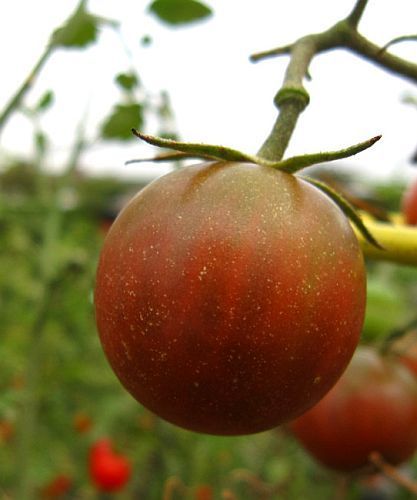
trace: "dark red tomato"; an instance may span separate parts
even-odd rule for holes
[[[353,471],[369,465],[368,457],[371,452],[379,452],[385,460],[394,465],[405,461],[412,456],[417,446],[417,382],[410,372],[394,358],[383,358],[375,351],[369,348],[359,348],[347,370],[327,395],[314,407],[290,424],[290,429],[303,446],[320,462],[331,468],[343,471]]]
[[[99,490],[107,492],[113,492],[121,490],[126,484],[130,478],[131,474],[131,466],[129,461],[125,456],[117,454],[113,451],[111,441],[107,439],[101,439],[94,444],[90,450],[89,463],[89,467],[90,477]]]
[[[73,482],[69,476],[65,474],[60,474],[54,478],[42,489],[41,493],[41,497],[45,499],[61,498],[65,495],[71,490]]]
[[[111,365],[124,386],[138,401],[164,419],[190,430],[221,435],[249,434],[270,429],[301,414],[317,402],[337,380],[347,365],[357,344],[363,321],[365,301],[365,272],[362,254],[349,222],[336,205],[318,190],[300,179],[271,168],[245,164],[217,163],[187,167],[156,180],[137,195],[119,215],[109,232],[103,246],[98,269],[95,297],[97,324],[102,344]]]
[[[194,492],[194,500],[213,500],[214,496],[213,495],[213,489],[210,485],[202,484],[198,486],[197,486]]]
[[[402,200],[402,205],[401,207],[405,223],[411,225],[417,225],[417,179],[415,181],[411,183],[404,193]]]
[[[2,420],[0,420],[0,444],[2,444],[2,442],[7,442],[11,440],[14,437],[15,433],[15,425],[12,421],[5,419]]]

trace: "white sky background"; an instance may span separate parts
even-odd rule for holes
[[[144,11],[147,3],[139,0],[89,0],[89,10],[95,14],[121,21],[124,40],[134,55],[130,62],[115,32],[104,29],[97,44],[83,51],[56,51],[46,65],[29,96],[28,102],[36,102],[47,88],[55,91],[55,104],[41,121],[52,142],[51,167],[57,168],[65,163],[77,124],[89,106],[88,129],[92,136],[120,94],[112,79],[116,73],[127,71],[133,61],[146,88],[155,91],[166,89],[170,95],[179,134],[183,140],[222,144],[255,154],[269,132],[277,115],[272,100],[281,84],[288,58],[282,57],[253,64],[247,59],[251,53],[286,44],[305,34],[326,29],[349,13],[355,0],[250,0],[206,0],[216,13],[210,20],[185,28],[175,29],[162,25]],[[417,108],[401,103],[401,97],[407,93],[417,93],[415,85],[385,72],[349,53],[340,50],[315,57],[310,69],[313,80],[306,83],[312,102],[301,117],[286,156],[342,148],[381,133],[384,138],[369,150],[347,161],[359,172],[364,169],[371,175],[406,175],[415,173],[407,161],[417,146]],[[52,30],[62,24],[78,3],[78,0],[15,0],[0,7],[0,43],[1,49],[0,110],[6,104],[41,54]],[[380,1],[370,0],[359,30],[375,43],[382,44],[397,36],[417,33],[417,2],[413,0]],[[123,165],[126,160],[152,154],[151,148],[140,144],[139,140],[131,143],[98,144],[82,159],[86,171],[97,174],[114,173],[132,177],[151,176],[163,172],[159,166]],[[0,151],[8,156],[19,154],[30,156],[32,151],[32,128],[24,117],[15,115],[3,132]],[[417,63],[417,41],[396,45],[390,51]],[[154,39],[150,47],[143,48],[138,41],[147,33]]]

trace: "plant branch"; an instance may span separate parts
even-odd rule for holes
[[[393,39],[386,43],[380,50],[381,52],[385,52],[388,48],[395,44],[397,44],[406,41],[417,41],[417,35],[403,35],[405,36],[400,36]]]
[[[417,83],[417,64],[410,62],[383,50],[378,46],[367,39],[356,31],[353,31],[351,35],[346,37],[345,47],[365,59],[385,70],[409,80],[414,83]]]
[[[53,46],[49,45],[48,46],[43,53],[31,71],[15,94],[10,100],[4,109],[0,114],[0,134],[9,117],[14,110],[18,108],[23,98],[30,89],[34,83],[35,79],[51,54],[53,50]]]
[[[411,493],[416,496],[417,494],[417,483],[413,481],[400,472],[394,467],[385,461],[381,455],[377,452],[372,452],[369,457],[369,461],[381,472],[388,478]]]
[[[311,37],[306,37],[297,41],[293,46],[291,50],[291,58],[285,74],[283,85],[275,97],[275,103],[280,111],[272,131],[258,152],[258,155],[266,159],[276,161],[281,160],[287,147],[298,120],[298,117],[308,104],[309,100],[309,96],[303,85],[303,80],[308,72],[309,65],[316,51],[315,40]]]
[[[280,112],[268,137],[258,152],[259,156],[272,161],[278,161],[282,159],[298,120],[299,116],[308,104],[309,96],[303,85],[303,80],[308,74],[309,66],[315,55],[338,48],[344,48],[394,74],[417,83],[417,64],[408,61],[387,52],[364,37],[357,31],[357,27],[369,0],[358,0],[347,18],[337,23],[328,30],[318,33],[305,36],[291,44],[253,54],[250,58],[253,62],[289,53],[290,59],[282,86],[275,98],[275,103]]]
[[[357,1],[352,11],[349,15],[346,20],[353,28],[357,28],[358,25],[363,15],[363,14],[368,2],[368,0],[357,0]]]

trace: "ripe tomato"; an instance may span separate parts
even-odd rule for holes
[[[90,451],[89,462],[89,466],[90,476],[93,482],[101,491],[110,492],[118,491],[123,488],[130,478],[131,474],[131,466],[128,460],[125,456],[114,453],[110,440],[106,439],[102,439],[95,442]]]
[[[405,191],[402,200],[401,204],[401,208],[404,218],[405,223],[411,225],[417,225],[417,180],[413,181]]]
[[[296,177],[271,168],[245,164],[221,162],[187,167],[158,179],[138,194],[119,215],[108,234],[103,247],[98,268],[95,298],[97,325],[104,350],[116,374],[130,393],[147,408],[168,421],[194,431],[224,435],[248,434],[270,429],[301,414],[318,401],[337,380],[347,365],[357,344],[363,321],[365,301],[365,272],[362,253],[349,223],[338,207],[316,188]]]
[[[46,485],[42,488],[41,493],[41,497],[45,499],[62,498],[71,490],[73,482],[69,476],[65,474],[60,474],[54,478]]]
[[[417,382],[410,372],[396,358],[384,358],[371,348],[359,348],[355,354],[351,363],[339,381],[319,403],[303,415],[290,424],[290,429],[303,446],[319,461],[331,468],[343,471],[352,471],[369,465],[368,458],[370,453],[374,451],[379,452],[385,460],[394,465],[406,461],[414,452],[417,446]]]

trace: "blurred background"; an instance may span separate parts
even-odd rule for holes
[[[57,47],[35,79],[33,88],[24,101],[26,106],[34,105],[47,90],[54,90],[54,103],[42,117],[42,127],[49,137],[48,168],[62,169],[78,124],[83,121],[89,146],[82,157],[82,168],[90,173],[115,173],[130,177],[152,175],[158,166],[124,166],[125,161],[142,153],[142,147],[135,138],[122,144],[116,140],[105,141],[98,131],[115,105],[126,100],[114,80],[116,74],[134,71],[142,84],[135,91],[134,100],[147,107],[155,105],[161,92],[167,92],[174,115],[172,123],[166,125],[185,140],[224,144],[255,153],[270,130],[276,114],[272,101],[281,83],[287,60],[285,56],[253,64],[249,62],[249,54],[286,44],[305,34],[324,30],[350,13],[352,1],[321,0],[318,4],[299,0],[278,3],[272,0],[258,2],[210,1],[211,14],[197,22],[173,24],[162,20],[149,9],[150,2],[89,1],[88,8],[92,14],[104,18],[95,26],[98,30],[96,40],[79,47]],[[338,50],[315,57],[311,67],[312,81],[305,83],[311,95],[311,104],[301,118],[288,154],[337,149],[382,133],[383,139],[376,148],[350,161],[376,176],[404,172],[414,141],[416,108],[403,104],[403,97],[413,92],[413,85],[343,51]],[[5,8],[0,20],[0,38],[4,68],[0,84],[0,105],[4,108],[46,49],[50,35],[76,8],[77,0],[43,0],[41,16],[38,5],[22,0],[17,0]],[[414,21],[417,8],[413,0],[400,0],[393,6],[388,2],[372,2],[361,22],[361,32],[381,46],[397,36],[415,33]],[[21,113],[14,113],[1,135],[2,155],[30,155],[33,147],[30,122]],[[391,52],[416,62],[415,42],[393,45]],[[158,132],[158,124],[149,112],[144,128],[150,132]]]
[[[174,165],[124,164],[127,160],[155,155],[155,151],[131,135],[131,126],[155,135],[194,142],[219,143],[254,154],[268,134],[276,115],[272,100],[280,86],[288,59],[284,57],[251,64],[249,54],[286,44],[305,34],[326,29],[351,12],[353,0],[225,2],[161,1],[70,0],[33,2],[16,0],[0,7],[0,38],[3,70],[0,80],[0,386],[0,499],[60,498],[77,499],[262,498],[364,498],[375,485],[331,472],[311,459],[282,428],[255,436],[220,438],[183,431],[161,421],[138,405],[121,387],[106,362],[96,334],[93,310],[94,275],[99,251],[109,225],[127,200],[148,182],[171,169]],[[376,146],[354,158],[316,169],[315,174],[340,187],[357,205],[384,220],[399,212],[401,195],[414,175],[411,159],[417,147],[415,86],[341,50],[315,57],[311,69],[312,80],[306,83],[312,102],[302,116],[286,155],[339,149],[381,133],[384,137]],[[367,342],[378,342],[414,319],[417,270],[409,267],[373,262],[369,263],[368,308],[363,337]],[[417,4],[411,0],[371,2],[359,27],[362,33],[381,46],[397,36],[416,33]],[[106,437],[131,466],[129,481],[114,492],[104,490],[92,479],[89,467],[92,447]],[[408,498],[408,492],[383,480],[375,482],[381,498]],[[392,46],[392,52],[417,63],[415,41]],[[412,462],[407,473],[416,476]]]

